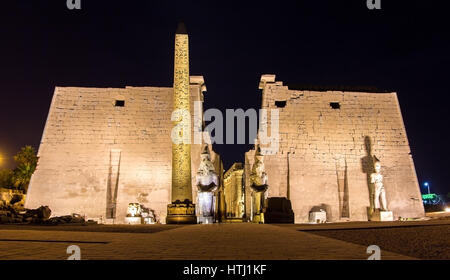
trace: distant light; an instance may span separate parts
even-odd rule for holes
[[[446,212],[450,213],[450,207],[446,207],[445,209],[445,213]]]
[[[425,182],[424,185],[426,187],[429,185],[428,182]]]
[[[431,194],[423,194],[422,197],[423,200],[429,200],[427,199],[431,200],[437,198],[437,195],[433,193],[429,193]]]

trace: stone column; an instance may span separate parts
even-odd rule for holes
[[[241,170],[236,170],[235,174],[236,178],[235,177],[236,183],[236,198],[235,213],[235,217],[238,218],[243,218],[245,209],[244,208],[244,202],[243,181],[243,169],[239,169]]]
[[[191,164],[191,150],[190,143],[191,121],[186,119],[187,114],[190,118],[190,96],[189,87],[190,83],[189,76],[189,59],[188,36],[184,23],[179,23],[175,37],[174,79],[174,85],[173,110],[176,112],[177,120],[173,121],[173,127],[182,128],[177,136],[179,140],[188,138],[189,143],[172,143],[172,204],[168,204],[168,211],[166,221],[168,223],[196,223],[195,206],[192,201]],[[188,132],[189,135],[181,135]]]

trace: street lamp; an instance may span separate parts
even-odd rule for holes
[[[428,194],[430,194],[430,187],[428,182],[424,182],[424,186],[427,187],[428,191]]]

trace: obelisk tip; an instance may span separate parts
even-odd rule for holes
[[[176,34],[187,34],[187,32],[185,24],[183,22],[179,22],[176,32]]]

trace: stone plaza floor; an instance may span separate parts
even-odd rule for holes
[[[362,260],[368,259],[367,246],[336,239],[301,230],[309,225],[269,225],[245,223],[193,225],[180,226],[164,225],[132,226],[105,226],[101,225],[87,226],[12,226],[4,225],[0,226],[0,260],[43,260],[64,260],[69,256],[66,251],[69,245],[78,245],[81,250],[81,259],[88,260],[101,260],[118,259],[123,260],[146,259],[166,259],[175,260],[179,259],[206,260],[282,260],[302,259],[315,260],[331,259]],[[409,259],[413,257],[391,252],[381,246],[381,259],[387,260],[394,259]]]

